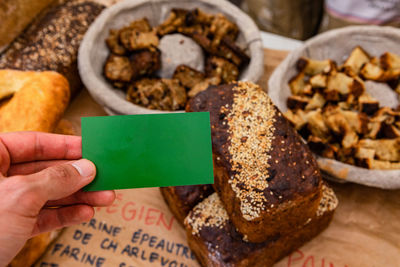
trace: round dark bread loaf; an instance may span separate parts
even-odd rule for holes
[[[101,11],[103,10],[104,6],[93,2],[80,0],[72,0],[70,1],[64,1],[43,11],[37,19],[15,40],[11,44],[7,49],[0,57],[0,69],[7,69],[28,70],[41,71],[50,70],[58,72],[65,76],[69,82],[72,94],[82,87],[82,83],[77,68],[77,54],[80,43],[85,33],[90,25]]]
[[[188,104],[186,110],[192,112],[209,111],[210,115],[215,179],[214,188],[219,195],[235,227],[251,242],[263,242],[277,234],[284,234],[289,232],[298,225],[304,224],[316,211],[321,195],[321,176],[316,162],[311,152],[288,122],[273,104],[265,92],[258,86],[252,83],[239,82],[231,84],[211,87],[195,96]]]

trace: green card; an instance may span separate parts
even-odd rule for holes
[[[209,112],[199,112],[195,113],[181,113],[142,115],[132,115],[97,117],[88,117],[82,118],[82,150],[83,158],[89,159],[96,165],[97,175],[94,181],[84,189],[88,191],[136,188],[204,184],[210,184],[214,183],[213,172],[210,121]]]

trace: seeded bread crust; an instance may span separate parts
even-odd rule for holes
[[[186,110],[190,112],[210,111],[215,181],[214,188],[220,197],[234,226],[251,242],[263,242],[277,235],[284,235],[292,231],[298,225],[302,225],[315,214],[321,195],[321,178],[316,162],[307,146],[302,142],[299,136],[260,88],[254,84],[241,82],[232,84],[219,86],[213,86],[195,96],[188,104]]]
[[[80,43],[87,29],[97,16],[103,10],[104,6],[90,1],[80,0],[58,0],[59,4],[46,9],[40,14],[38,19],[35,19],[19,37],[13,41],[4,53],[0,57],[0,69],[32,70],[37,71],[43,71],[50,70],[58,72],[64,75],[69,82],[72,94],[77,91],[83,86],[77,68],[77,56]]]
[[[329,187],[325,187],[324,196],[321,200],[317,212],[303,224],[293,229],[291,234],[283,236],[276,235],[261,243],[250,243],[243,240],[243,236],[237,232],[233,223],[227,216],[227,214],[218,198],[217,194],[213,194],[198,205],[189,214],[185,220],[185,224],[189,246],[202,266],[215,267],[213,266],[224,267],[271,266],[279,260],[304,244],[316,236],[328,226],[332,218],[338,202],[333,192]]]
[[[211,185],[195,185],[191,186],[186,186],[164,187],[160,187],[160,191],[170,210],[176,218],[179,223],[183,224],[185,218],[193,207],[214,192],[214,191]]]

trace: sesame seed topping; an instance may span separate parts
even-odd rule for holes
[[[192,234],[199,236],[200,231],[205,227],[223,228],[227,221],[229,220],[228,215],[219,198],[216,192],[212,194],[194,207],[190,214],[185,218],[185,225],[190,225],[192,229]]]
[[[319,206],[317,210],[316,215],[319,216],[323,215],[325,212],[335,210],[338,204],[338,200],[333,190],[329,187],[324,184],[323,186],[322,184],[322,196],[320,201]]]
[[[273,133],[275,129],[273,125],[275,121],[275,109],[270,99],[264,91],[258,86],[252,83],[239,82],[233,89],[234,95],[233,104],[229,114],[224,118],[228,123],[228,129],[230,145],[228,149],[232,158],[230,162],[235,175],[229,181],[233,190],[240,201],[240,206],[243,217],[247,220],[252,220],[260,216],[261,211],[265,210],[265,205],[266,199],[263,192],[268,186],[267,178],[269,177],[268,169],[270,166],[268,162],[272,156],[268,153],[272,148]],[[243,139],[244,135],[247,138]]]

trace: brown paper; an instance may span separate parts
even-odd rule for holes
[[[116,202],[110,207],[97,209],[94,222],[67,228],[58,240],[51,245],[45,255],[36,266],[176,266],[199,266],[188,249],[184,230],[173,217],[163,200],[158,188],[145,189],[118,190]],[[339,200],[339,205],[331,224],[327,229],[314,239],[275,265],[279,267],[305,267],[400,266],[400,190],[388,191],[349,183],[347,184],[332,184]],[[98,104],[94,103],[85,90],[72,104],[66,114],[66,118],[79,128],[79,116],[93,116],[105,114]],[[266,60],[264,81],[266,81],[272,68],[284,58],[286,52],[266,50],[265,55]],[[101,222],[104,228],[99,230]],[[129,245],[130,255],[127,251]],[[90,260],[94,260],[91,265]]]
[[[47,253],[37,266],[94,266],[182,266],[198,266],[186,242],[185,233],[183,229],[169,211],[161,196],[158,188],[148,188],[144,189],[121,190],[117,191],[117,199],[111,207],[96,209],[96,215],[90,222],[66,229],[60,238],[52,244]]]

